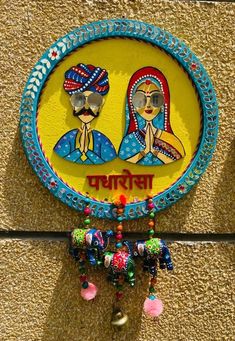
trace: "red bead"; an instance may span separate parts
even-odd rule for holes
[[[117,293],[116,291],[116,297],[119,301],[123,296],[123,292],[118,291]]]
[[[87,276],[85,275],[81,275],[80,277],[80,281],[83,282],[87,281]]]
[[[84,210],[84,213],[85,215],[89,215],[91,213],[91,209],[88,207],[87,206]]]
[[[116,235],[116,239],[119,240],[121,240],[123,237],[121,233],[120,233]]]
[[[149,209],[153,209],[155,207],[153,203],[149,203],[148,206]]]

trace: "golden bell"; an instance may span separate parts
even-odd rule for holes
[[[128,320],[128,316],[125,314],[124,314],[120,308],[115,308],[113,311],[111,322],[111,324],[115,326],[120,327],[124,326],[126,324]]]

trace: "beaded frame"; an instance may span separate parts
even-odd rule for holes
[[[199,146],[195,155],[187,169],[177,181],[169,188],[163,192],[153,197],[156,212],[164,209],[176,202],[183,196],[196,184],[208,165],[215,148],[218,131],[218,108],[215,93],[211,81],[199,60],[184,43],[167,32],[155,26],[138,21],[123,19],[112,19],[91,23],[78,28],[61,38],[48,49],[34,67],[29,77],[24,90],[20,110],[20,130],[24,149],[27,157],[33,169],[39,177],[44,186],[48,188],[53,195],[69,206],[79,211],[83,210],[85,206],[85,196],[71,188],[59,178],[50,166],[44,155],[40,145],[36,127],[36,118],[38,103],[41,91],[50,73],[62,59],[74,50],[90,42],[101,39],[115,37],[123,37],[141,40],[152,44],[162,49],[176,59],[187,73],[197,90],[200,100],[202,112],[202,130]],[[111,219],[116,218],[112,203],[91,198],[90,207],[94,216]],[[146,200],[127,204],[125,211],[125,219],[135,219],[147,215]]]

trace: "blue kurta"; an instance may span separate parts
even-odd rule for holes
[[[76,146],[77,137],[79,133],[79,129],[74,129],[64,134],[56,144],[54,148],[55,153],[66,160],[76,163],[83,164],[102,164],[109,161],[113,160],[116,156],[116,152],[113,145],[109,139],[105,135],[98,131],[94,130],[90,131],[90,137],[91,137],[88,150],[85,154],[81,152],[78,146]]]

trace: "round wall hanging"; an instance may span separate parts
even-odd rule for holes
[[[115,218],[116,214],[113,208],[113,199],[124,192],[127,200],[124,219],[134,219],[149,214],[146,205],[146,198],[150,191],[153,195],[152,200],[156,213],[174,203],[189,191],[197,182],[209,163],[215,147],[218,127],[218,109],[214,90],[208,75],[198,59],[183,42],[159,28],[142,22],[122,19],[116,19],[91,23],[75,30],[57,41],[43,55],[32,70],[24,90],[20,112],[20,128],[24,149],[31,165],[43,184],[60,200],[78,211],[84,211],[87,193],[89,193],[91,213],[102,218]]]

